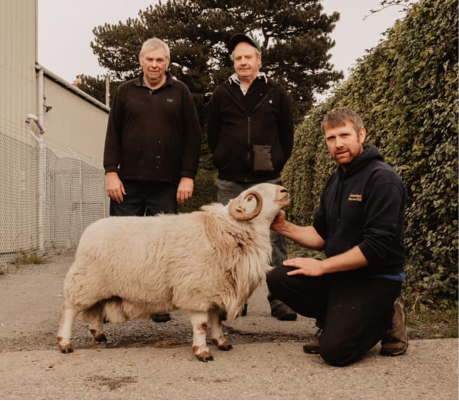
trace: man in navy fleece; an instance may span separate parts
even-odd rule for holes
[[[315,339],[304,345],[303,350],[307,353],[319,353],[326,362],[338,366],[344,366],[355,361],[381,340],[381,354],[391,356],[403,355],[408,347],[403,307],[397,302],[405,276],[404,270],[405,250],[403,243],[406,190],[398,174],[387,164],[375,146],[364,146],[366,131],[359,115],[345,107],[333,111],[322,121],[322,129],[329,152],[338,165],[338,169],[328,180],[321,196],[319,209],[315,213],[313,226],[300,227],[285,220],[285,213],[281,211],[272,225],[271,229],[308,248],[325,251],[326,259],[300,258],[285,260],[284,265],[272,270],[268,277],[268,286],[273,295],[301,315],[314,318],[319,329]]]

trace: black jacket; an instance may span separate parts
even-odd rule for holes
[[[325,253],[328,258],[345,252],[358,245],[370,265],[343,274],[350,276],[369,276],[398,274],[402,272],[405,259],[405,249],[403,244],[404,230],[404,217],[406,198],[406,190],[400,178],[393,168],[383,162],[383,158],[375,146],[367,146],[361,155],[350,164],[344,172],[341,167],[329,179],[321,196],[320,208],[316,211],[313,226],[325,241]]]
[[[263,77],[263,84],[257,83],[257,94],[260,100],[256,101],[249,111],[244,98],[237,84],[227,81],[214,91],[209,107],[208,134],[208,142],[213,155],[213,161],[219,172],[219,178],[238,182],[257,183],[278,178],[285,164],[291,155],[293,144],[293,122],[291,102],[284,88],[278,83],[270,78],[265,85]],[[255,171],[254,166],[253,145],[265,145],[271,147],[270,158],[272,169],[264,171]],[[248,92],[252,91],[252,86],[256,86],[253,82]]]
[[[165,85],[150,94],[150,90],[143,85],[143,73],[137,78],[126,82],[120,85],[113,99],[110,112],[106,135],[104,155],[104,166],[106,173],[116,171],[122,179],[146,180],[161,181],[176,183],[183,177],[194,178],[198,168],[200,148],[200,134],[199,123],[195,107],[190,92],[184,83],[174,79],[168,72]]]

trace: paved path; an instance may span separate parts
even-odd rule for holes
[[[109,346],[94,345],[83,323],[78,318],[74,333],[75,353],[70,355],[59,354],[54,338],[62,305],[62,282],[72,257],[60,257],[50,264],[12,269],[0,278],[0,399],[453,399],[458,400],[458,339],[411,341],[407,355],[395,358],[380,357],[378,345],[359,362],[344,368],[330,367],[319,356],[303,354],[301,347],[303,342],[313,336],[314,328],[311,319],[301,318],[295,322],[280,322],[269,316],[265,285],[258,289],[250,301],[248,315],[226,328],[235,348],[231,352],[214,351],[214,361],[206,363],[196,361],[191,350],[191,330],[186,318],[180,312],[174,313],[172,322],[157,325],[147,321],[130,322],[123,326],[107,325]]]

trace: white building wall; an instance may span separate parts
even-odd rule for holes
[[[108,199],[105,194],[105,179],[102,162],[109,108],[90,97],[44,68],[44,99],[45,111],[43,120],[46,128],[44,138],[48,149],[47,172],[47,215],[53,216],[47,221],[45,239],[47,248],[71,248],[76,245],[83,230],[92,222],[108,214]]]
[[[51,78],[47,76],[45,71],[44,94],[46,107],[52,107],[49,111],[44,113],[44,122],[46,129],[45,137],[49,146],[58,153],[58,156],[68,156],[71,151],[88,160],[92,160],[95,165],[102,168],[103,152],[108,116],[108,108],[101,108],[76,94]]]

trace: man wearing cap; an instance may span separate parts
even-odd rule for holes
[[[293,119],[291,103],[286,91],[280,84],[260,71],[261,61],[260,47],[255,40],[244,34],[236,34],[229,40],[229,52],[234,65],[235,73],[214,91],[209,107],[208,128],[208,139],[209,147],[213,154],[213,162],[219,172],[216,182],[218,201],[225,204],[249,187],[259,183],[266,182],[280,185],[282,169],[291,155],[293,144]],[[271,308],[271,315],[281,320],[294,320],[298,317],[293,310],[269,294],[268,298]],[[281,266],[287,255],[285,239],[273,231],[271,238],[273,247],[272,262],[274,267]]]

